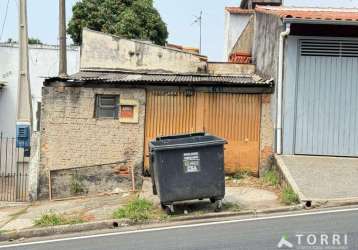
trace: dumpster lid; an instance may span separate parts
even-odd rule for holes
[[[226,140],[213,135],[207,134],[203,132],[198,133],[184,134],[177,135],[158,137],[154,140],[150,142],[150,147],[155,150],[167,149],[171,149],[186,148],[203,146],[212,145],[218,145],[227,144]]]

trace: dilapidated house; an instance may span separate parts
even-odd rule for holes
[[[270,164],[270,158],[272,151],[270,96],[273,90],[273,82],[255,75],[255,66],[250,64],[208,63],[205,57],[173,48],[163,47],[140,41],[129,40],[84,29],[81,53],[81,71],[66,78],[50,78],[45,81],[43,91],[41,130],[41,154],[40,197],[45,198],[50,197],[54,198],[102,192],[111,192],[121,189],[127,189],[140,184],[142,175],[148,170],[148,142],[157,136],[200,131],[208,132],[225,138],[228,142],[225,153],[225,171],[230,174],[240,171],[250,171],[257,175],[260,169]]]

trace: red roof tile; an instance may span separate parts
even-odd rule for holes
[[[243,9],[239,7],[226,7],[225,10],[231,14],[253,14],[254,12],[254,10],[250,9]]]
[[[358,9],[349,9],[341,8],[343,9],[323,8],[303,8],[293,7],[271,6],[256,6],[255,10],[258,12],[274,15],[284,19],[289,18],[296,19],[317,20],[340,21],[358,21]]]

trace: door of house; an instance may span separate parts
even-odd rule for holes
[[[295,149],[295,154],[321,155],[342,156],[358,156],[358,55],[358,41],[346,40],[314,40],[301,40],[299,43],[299,53],[296,108]]]
[[[260,95],[250,94],[218,93],[212,93],[188,91],[168,91],[148,90],[147,94],[146,117],[145,142],[145,155],[148,155],[148,142],[158,136],[204,131],[221,137],[226,139],[228,143],[225,147],[225,170],[228,174],[246,170],[258,174],[259,150],[261,100]],[[145,156],[145,169],[148,170],[148,158]]]

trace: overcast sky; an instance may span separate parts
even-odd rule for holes
[[[154,0],[157,8],[168,26],[169,34],[169,42],[183,45],[199,47],[199,26],[192,24],[195,19],[195,15],[199,15],[200,11],[203,10],[203,53],[209,56],[210,60],[215,61],[222,60],[223,56],[224,18],[224,10],[225,6],[234,6],[239,4],[240,0]],[[29,36],[38,38],[43,42],[50,44],[56,44],[58,35],[58,0],[28,0],[28,12]],[[9,37],[18,40],[17,24],[18,22],[18,0],[9,0],[7,16],[1,41],[6,41]],[[0,0],[0,36],[5,17],[7,0]],[[79,0],[66,0],[67,14],[68,19],[70,18],[72,5]]]

